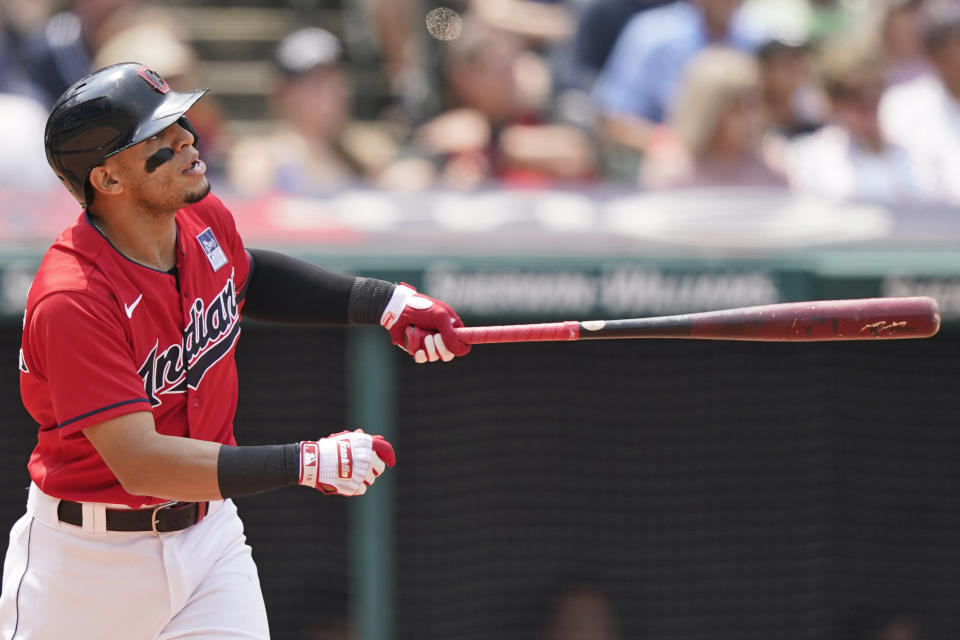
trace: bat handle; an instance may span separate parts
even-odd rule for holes
[[[555,341],[574,341],[579,339],[580,323],[576,321],[533,324],[469,327],[456,328],[457,337],[464,342],[470,344],[524,342]]]

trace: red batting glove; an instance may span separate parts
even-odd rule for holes
[[[344,431],[316,441],[305,441],[300,443],[300,484],[314,488],[326,494],[352,496],[364,494],[386,467],[394,467],[395,455],[392,445],[380,435],[371,436],[358,429],[354,431]]]
[[[394,344],[412,355],[417,363],[432,362],[439,360],[449,361],[458,356],[466,355],[472,346],[461,341],[456,335],[455,328],[464,326],[461,319],[447,304],[419,293],[413,287],[401,282],[395,290],[382,315],[380,323],[389,333]]]

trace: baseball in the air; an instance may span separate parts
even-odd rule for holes
[[[426,17],[425,23],[430,34],[435,38],[442,41],[448,41],[453,40],[459,37],[461,32],[462,22],[460,15],[455,11],[446,7],[439,7],[429,12]]]

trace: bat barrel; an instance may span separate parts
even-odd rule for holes
[[[691,338],[770,341],[817,341],[923,338],[937,334],[940,326],[940,315],[937,302],[931,297],[899,297],[786,303],[695,314],[690,314]]]

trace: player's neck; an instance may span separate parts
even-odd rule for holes
[[[133,261],[158,271],[168,271],[176,266],[176,232],[175,213],[168,215],[150,215],[142,213],[136,216],[103,214],[90,211],[90,217],[95,226],[121,254]]]

